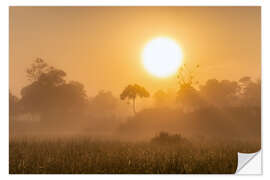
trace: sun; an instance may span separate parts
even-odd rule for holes
[[[173,40],[169,38],[163,37],[159,37],[154,39],[147,43],[143,50],[142,56],[143,62],[143,64],[147,71],[153,75],[162,78],[167,77],[171,75],[176,73],[178,69],[181,65],[182,59],[182,53],[181,49],[177,43]]]

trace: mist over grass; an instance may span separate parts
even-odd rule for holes
[[[30,83],[21,90],[21,97],[16,97],[10,92],[9,97],[10,101],[9,124],[10,138],[9,165],[11,174],[18,173],[47,173],[51,174],[58,173],[83,173],[87,174],[100,173],[161,173],[165,174],[176,173],[234,173],[237,166],[237,152],[255,152],[259,150],[261,145],[261,80],[254,80],[249,77],[244,77],[237,81],[209,79],[205,84],[195,85],[191,82],[182,80],[179,90],[159,90],[155,92],[148,92],[146,87],[136,84],[127,86],[121,95],[113,95],[110,91],[102,90],[96,96],[87,97],[83,84],[73,81],[66,81],[64,71],[49,66],[41,59],[37,59],[27,71]],[[147,98],[150,103],[145,106],[143,98]]]

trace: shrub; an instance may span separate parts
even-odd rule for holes
[[[152,144],[153,143],[160,144],[180,144],[184,145],[182,144],[188,145],[186,144],[191,144],[187,139],[181,136],[181,134],[170,134],[167,132],[160,132],[160,133],[151,139]]]

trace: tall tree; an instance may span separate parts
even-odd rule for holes
[[[179,87],[178,95],[177,99],[178,101],[182,106],[182,108],[188,110],[188,111],[193,110],[201,106],[203,101],[202,100],[199,95],[199,93],[194,87],[197,83],[198,85],[198,81],[195,81],[195,77],[196,69],[199,68],[199,65],[196,65],[193,69],[189,68],[185,63],[179,70],[177,75]]]
[[[60,70],[53,67],[49,67],[43,60],[36,60],[32,65],[27,71],[27,77],[31,77],[29,80],[32,82],[21,90],[21,94],[22,96],[19,102],[21,108],[24,113],[39,114],[42,122],[52,122],[64,120],[70,120],[77,115],[77,119],[80,115],[86,102],[86,94],[83,86],[81,83],[72,81],[67,83],[65,79],[66,73],[62,70]]]
[[[149,97],[150,95],[148,91],[143,87],[136,84],[132,85],[128,85],[123,91],[120,96],[121,100],[126,100],[124,99],[132,100],[133,104],[133,111],[135,115],[136,113],[136,107],[135,102],[137,97],[143,98],[144,97]]]

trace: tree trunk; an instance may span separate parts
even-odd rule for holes
[[[133,98],[133,99],[133,108],[134,116],[136,113],[135,100],[135,98]]]

